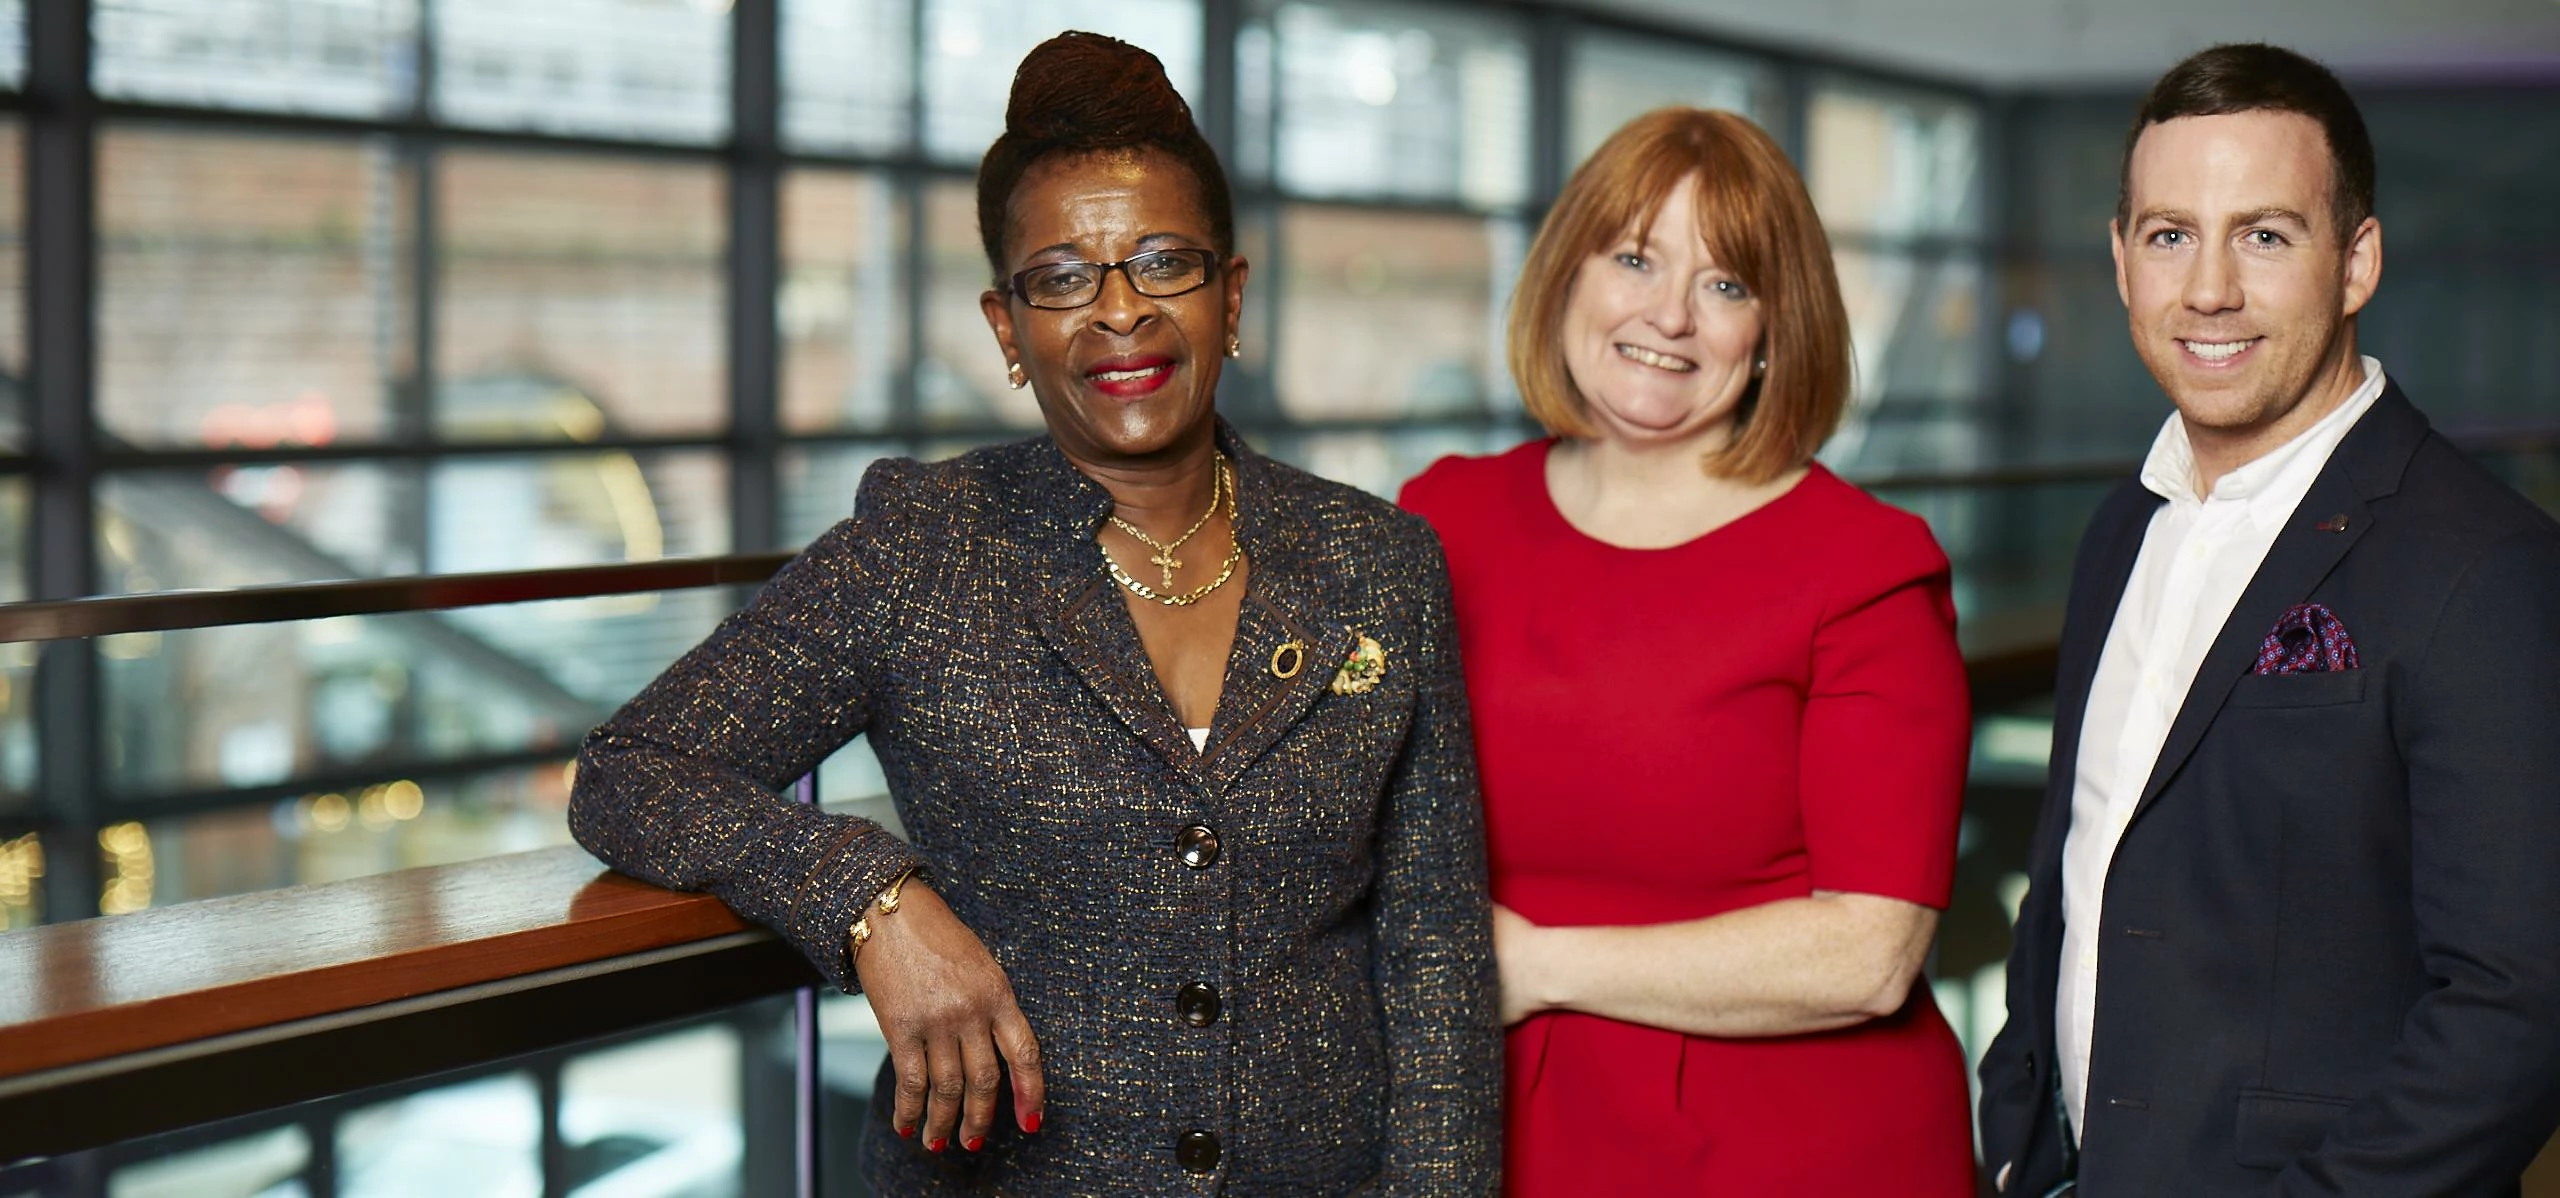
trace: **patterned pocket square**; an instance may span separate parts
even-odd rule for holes
[[[2356,645],[2343,624],[2329,608],[2320,604],[2300,604],[2285,612],[2264,639],[2257,655],[2254,672],[2258,675],[2313,673],[2355,670],[2360,668]]]

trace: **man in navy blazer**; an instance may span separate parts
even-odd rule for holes
[[[2560,1121],[2560,527],[2448,445],[2355,340],[2355,320],[2382,273],[2371,146],[2353,102],[2331,73],[2288,50],[2219,46],[2177,65],[2146,96],[2130,133],[2112,245],[2135,347],[2175,406],[2138,478],[2103,501],[2080,548],[2061,644],[2053,763],[2008,970],[2008,1022],[1982,1063],[1981,1143],[2001,1193],[2083,1197],[2508,1194]]]

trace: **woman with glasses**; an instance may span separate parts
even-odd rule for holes
[[[1877,502],[1811,460],[1839,419],[1850,388],[1849,328],[1824,233],[1798,173],[1767,134],[1732,113],[1666,108],[1621,128],[1569,179],[1531,247],[1511,312],[1508,357],[1530,413],[1554,435],[1494,457],[1444,460],[1406,486],[1403,502],[1432,521],[1447,548],[1483,772],[1508,1060],[1506,1185],[1522,1198],[1636,1193],[1963,1198],[1974,1193],[1967,1088],[1959,1046],[1918,975],[1951,887],[1970,724],[1945,558],[1920,519]]]
[[[1498,1159],[1499,1026],[1472,749],[1441,556],[1423,521],[1260,456],[1215,416],[1221,360],[1236,355],[1246,280],[1223,171],[1151,54],[1109,38],[1067,33],[1036,48],[1018,70],[1005,128],[979,168],[979,221],[995,284],[980,302],[1013,386],[1033,391],[1048,434],[939,463],[883,461],[864,477],[854,512],[783,570],[757,598],[588,738],[570,814],[579,840],[617,868],[663,885],[709,891],[790,939],[833,984],[867,994],[890,1046],[863,1147],[863,1171],[880,1194],[1448,1195],[1491,1193]],[[869,822],[790,804],[774,791],[863,733],[879,757],[909,842]]]

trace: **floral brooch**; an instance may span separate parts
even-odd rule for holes
[[[1382,677],[1385,669],[1385,655],[1379,641],[1349,629],[1357,636],[1358,645],[1339,667],[1330,686],[1334,694],[1353,695],[1364,693],[1374,688]]]

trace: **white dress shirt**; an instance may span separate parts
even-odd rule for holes
[[[2200,500],[2192,448],[2180,417],[2170,416],[2145,459],[2140,482],[2167,500],[2154,514],[2104,644],[2081,725],[2062,875],[2065,928],[2056,1001],[2056,1044],[2063,1096],[2075,1138],[2083,1124],[2100,960],[2100,923],[2108,868],[2202,660],[2275,540],[2346,433],[2380,395],[2385,379],[2379,362],[2364,357],[2364,382],[2338,409],[2281,447],[2228,473]]]

